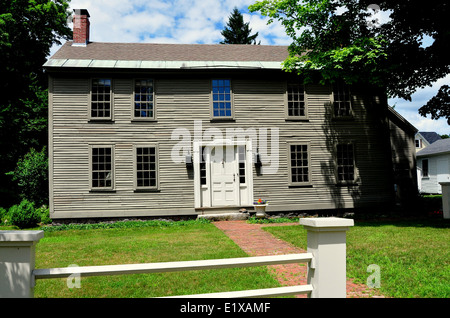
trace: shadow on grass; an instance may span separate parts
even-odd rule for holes
[[[392,218],[393,219],[387,218],[385,219],[382,218],[378,219],[369,219],[365,220],[361,219],[355,219],[355,225],[362,226],[382,226],[391,225],[399,227],[421,227],[444,228],[450,228],[450,220],[446,219],[438,218],[396,218],[398,219]]]

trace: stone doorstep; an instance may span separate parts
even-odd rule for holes
[[[200,215],[198,215],[198,219],[206,219],[212,221],[230,221],[243,220],[247,220],[249,217],[249,213],[244,213],[238,212],[236,213],[212,213]]]

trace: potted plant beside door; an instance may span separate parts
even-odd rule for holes
[[[265,210],[267,206],[268,205],[267,200],[263,200],[260,198],[256,201],[254,201],[254,206],[257,218],[264,218],[266,215]]]

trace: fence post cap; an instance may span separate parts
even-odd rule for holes
[[[31,242],[38,241],[42,238],[44,237],[44,231],[40,230],[27,231],[13,230],[9,230],[7,231],[0,231],[0,242]]]
[[[353,226],[354,226],[354,221],[353,219],[349,219],[333,217],[320,217],[318,218],[301,218],[300,220],[300,224],[305,226],[309,228],[313,228],[334,229]]]

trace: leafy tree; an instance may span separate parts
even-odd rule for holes
[[[270,17],[269,23],[279,20],[292,40],[289,50],[289,58],[283,63],[286,71],[295,71],[304,76],[306,80],[311,80],[315,74],[319,73],[324,81],[332,82],[340,78],[349,83],[366,83],[384,88],[389,97],[399,97],[411,101],[411,95],[419,88],[428,86],[450,73],[450,61],[448,54],[450,47],[450,26],[448,19],[450,6],[448,2],[431,0],[425,3],[418,0],[401,0],[377,1],[375,6],[371,0],[306,0],[302,1],[290,0],[262,0],[249,7],[251,12],[260,11],[262,15]],[[384,23],[375,20],[378,8],[389,15],[389,20]],[[425,35],[434,41],[427,47],[423,42]]]
[[[19,158],[28,152],[31,147],[42,148],[47,142],[47,78],[42,66],[45,62],[53,44],[60,44],[62,39],[70,39],[72,30],[66,25],[70,14],[68,10],[70,0],[0,0],[0,54],[2,62],[0,64],[0,203],[4,206],[14,199],[14,188],[10,178],[5,176],[5,173],[14,169]]]
[[[12,180],[17,183],[19,189],[19,193],[22,200],[27,199],[35,203],[39,206],[44,204],[48,204],[48,158],[45,145],[39,153],[33,147],[24,157],[19,159],[16,169],[8,174],[12,176]]]
[[[258,32],[250,36],[252,29],[249,28],[249,22],[245,23],[242,15],[236,7],[235,7],[229,17],[229,20],[225,29],[220,33],[224,36],[224,40],[220,44],[256,44],[256,37],[258,36]]]
[[[450,125],[450,89],[449,85],[443,85],[439,90],[436,96],[435,96],[428,101],[426,105],[422,106],[419,110],[420,114],[425,117],[427,114],[431,114],[432,119],[446,118],[449,125]]]

